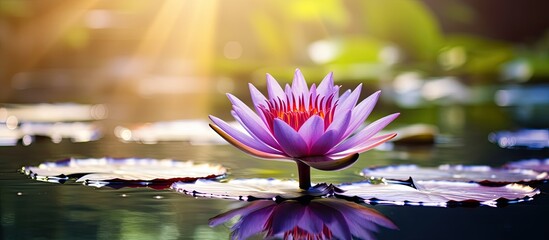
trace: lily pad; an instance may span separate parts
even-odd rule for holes
[[[293,199],[306,196],[323,196],[331,194],[335,191],[333,185],[322,184],[318,184],[307,191],[299,189],[299,182],[292,180],[264,179],[255,178],[253,179],[235,179],[224,182],[220,182],[208,180],[199,180],[194,183],[185,183],[181,182],[175,183],[170,187],[180,193],[194,196],[216,198],[241,200],[242,201],[249,201],[259,199],[273,199],[278,197],[285,199]]]
[[[525,185],[513,184],[497,187],[484,186],[477,183],[454,182],[444,181],[410,181],[399,184],[391,183],[372,184],[371,182],[363,182],[339,185],[338,187],[345,192],[335,195],[349,197],[357,197],[367,203],[374,204],[385,204],[446,207],[449,206],[475,206],[479,205],[494,206],[505,204],[531,200],[533,196],[540,194],[539,190]]]
[[[125,142],[138,142],[146,144],[154,144],[159,142],[172,141],[186,141],[195,145],[218,144],[228,144],[211,129],[208,121],[198,119],[196,120],[185,120],[167,121],[141,124],[130,127],[118,126],[115,129],[115,135],[121,140]],[[240,128],[242,128],[238,123],[234,122],[230,125]]]
[[[0,106],[0,121],[11,116],[15,117],[20,122],[49,122],[51,123],[56,122],[85,121],[105,119],[107,117],[108,111],[106,106],[102,104],[97,104],[93,105],[87,104],[65,103],[42,103],[38,104],[4,104]]]
[[[503,148],[515,148],[538,149],[545,149],[549,148],[549,129],[522,129],[524,130],[512,131],[503,131],[491,133],[489,136],[489,141],[498,145]]]
[[[1,123],[0,124],[0,146],[13,146],[20,142],[24,145],[29,145],[34,141],[36,137],[49,137],[53,142],[58,143],[64,139],[68,139],[72,142],[88,142],[97,140],[101,138],[101,128],[96,123],[88,122],[80,122],[34,123],[22,123],[12,129]]]
[[[540,173],[532,170],[524,169],[513,169],[493,168],[488,166],[442,165],[437,168],[423,167],[415,165],[396,165],[373,168],[366,168],[362,170],[361,175],[367,177],[384,178],[405,181],[411,177],[415,180],[434,180],[472,182],[477,182],[485,184],[491,184],[495,183],[501,185],[509,183],[525,183],[545,180],[548,177],[546,173]]]
[[[26,136],[30,136],[34,137],[39,136],[49,137],[52,141],[57,143],[65,139],[69,139],[73,142],[86,142],[93,141],[97,140],[101,138],[101,129],[99,125],[95,123],[89,122],[58,122],[56,123],[22,123],[19,129],[21,132],[23,137]]]
[[[545,159],[530,159],[524,160],[508,163],[504,165],[505,168],[516,169],[524,169],[531,170],[539,172],[543,172],[546,176],[547,178],[547,173],[549,173],[549,158]]]
[[[57,143],[65,139],[69,139],[73,142],[86,142],[98,140],[101,136],[101,127],[94,121],[105,119],[108,111],[105,105],[101,104],[91,105],[66,103],[48,104],[0,104],[0,146],[13,146],[20,142],[24,145],[29,145],[38,137],[49,137],[53,142]]]
[[[16,129],[11,129],[11,128],[7,126],[7,124],[0,122],[0,146],[15,146],[19,140],[23,138],[23,136],[21,132]]]
[[[76,179],[76,182],[81,182],[85,185],[99,187],[108,186],[117,188],[122,187],[129,187],[146,186],[159,189],[167,188],[173,183],[177,181],[190,182],[200,179],[210,179],[222,177],[226,174],[226,169],[220,165],[206,164],[196,164],[191,161],[184,162],[168,159],[163,160],[144,158],[102,158],[76,159],[72,158],[55,162],[46,162],[37,166],[23,167],[21,170],[35,180],[59,183],[63,183],[70,179]]]

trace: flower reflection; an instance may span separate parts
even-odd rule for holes
[[[245,239],[261,233],[267,238],[300,239],[374,239],[373,233],[377,231],[379,226],[394,229],[398,229],[393,223],[379,212],[356,203],[334,198],[312,198],[314,199],[290,200],[277,202],[269,200],[261,200],[253,201],[249,205],[226,212],[210,219],[209,225],[213,227],[226,222],[236,216],[240,216],[239,220],[232,227],[231,239]]]
[[[371,149],[376,146],[393,138],[396,134],[392,133],[376,136],[377,133],[397,117],[398,113],[389,115],[370,124],[362,129],[358,130],[371,112],[380,94],[379,90],[357,105],[361,90],[361,84],[353,91],[348,90],[340,96],[339,92],[340,86],[334,85],[332,74],[328,74],[318,86],[314,84],[309,88],[301,72],[297,69],[291,86],[286,84],[284,90],[272,76],[267,75],[268,99],[253,86],[249,85],[255,112],[235,96],[227,94],[233,106],[232,116],[245,128],[245,133],[236,129],[217,117],[209,116],[214,123],[211,127],[230,143],[247,153],[261,158],[296,161],[298,165],[300,188],[307,190],[310,186],[310,167],[322,170],[338,170],[348,167],[358,159],[358,154]]]

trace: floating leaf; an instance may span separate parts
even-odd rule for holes
[[[97,124],[86,122],[59,122],[55,123],[21,123],[20,130],[24,136],[40,136],[49,137],[52,141],[57,143],[64,139],[69,139],[73,142],[85,142],[94,141],[100,139],[101,135],[101,128]]]
[[[44,123],[22,123],[18,126],[12,129],[0,123],[0,146],[15,146],[20,140],[24,145],[28,145],[32,143],[37,136],[50,138],[53,142],[58,143],[65,139],[69,139],[73,142],[88,142],[97,140],[101,138],[101,129],[97,124],[88,122],[73,122],[69,123],[65,122],[51,123],[48,122]]]
[[[20,142],[24,145],[28,145],[32,143],[37,136],[45,137],[49,137],[53,142],[57,143],[64,139],[69,139],[73,142],[86,142],[98,140],[101,136],[101,129],[98,124],[91,121],[103,119],[107,116],[107,109],[103,104],[94,105],[72,104],[6,104],[0,106],[0,146],[13,146]]]
[[[366,168],[362,170],[361,175],[368,177],[384,178],[405,181],[411,177],[415,180],[440,180],[451,181],[474,182],[478,182],[487,184],[492,183],[506,184],[507,183],[522,183],[545,180],[548,177],[546,173],[540,173],[535,171],[523,169],[508,169],[492,168],[488,166],[443,165],[437,168],[421,167],[415,165],[397,165],[374,168]]]
[[[518,161],[505,164],[504,167],[512,169],[524,169],[531,170],[539,172],[543,172],[547,179],[547,173],[549,173],[549,158],[545,159],[531,159]]]
[[[227,144],[224,140],[212,131],[207,121],[203,120],[180,120],[174,121],[157,122],[138,125],[134,127],[129,127],[117,126],[115,129],[115,135],[124,142],[138,142],[148,144],[154,144],[158,142],[169,141],[187,141],[195,145],[214,144]],[[234,122],[230,125],[239,128],[243,128],[238,124]]]
[[[77,179],[76,182],[82,182],[86,185],[98,187],[106,186],[115,187],[126,187],[147,186],[160,189],[168,188],[173,182],[180,181],[188,182],[206,178],[208,179],[221,177],[226,173],[226,169],[220,165],[204,164],[195,164],[191,161],[184,162],[168,159],[161,160],[144,158],[127,158],[117,159],[113,158],[85,159],[76,159],[72,158],[55,162],[49,162],[43,163],[36,167],[23,167],[22,171],[26,174],[37,180],[50,182],[63,183],[70,179]]]
[[[2,122],[0,122],[0,146],[15,146],[19,140],[23,138],[23,136],[21,132],[16,129],[13,129],[6,124]]]
[[[531,200],[533,196],[540,193],[540,191],[528,186],[517,184],[509,184],[504,186],[496,187],[483,186],[479,184],[475,183],[440,181],[411,181],[400,184],[373,184],[369,182],[364,182],[341,185],[337,187],[346,192],[335,195],[350,197],[358,197],[367,203],[378,204],[413,205],[424,206],[437,206],[441,207],[465,205],[467,206],[474,205],[499,206],[499,204],[519,202],[524,201]]]
[[[229,199],[233,199],[245,201],[249,201],[257,199],[272,199],[278,197],[285,199],[291,199],[306,196],[322,196],[331,194],[335,191],[333,185],[319,184],[306,191],[299,189],[299,182],[291,180],[265,179],[253,178],[255,179],[235,179],[224,182],[219,182],[207,180],[199,180],[194,183],[181,183],[183,182],[174,183],[171,188],[181,193],[194,196],[205,197]]]
[[[540,149],[549,148],[549,129],[524,129],[517,131],[503,131],[491,133],[489,137],[490,142],[497,144],[503,148],[519,148],[536,149]]]
[[[86,104],[66,103],[56,103],[52,104],[46,103],[42,103],[38,104],[5,104],[0,107],[0,121],[2,121],[3,116],[7,117],[12,116],[18,119],[19,122],[51,122],[49,123],[58,122],[85,121],[105,119],[108,113],[107,107],[102,104],[90,105]]]

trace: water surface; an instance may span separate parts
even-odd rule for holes
[[[248,156],[228,145],[195,146],[182,142],[170,142],[151,145],[120,142],[112,136],[108,135],[99,141],[83,143],[73,143],[66,141],[56,144],[44,139],[28,146],[0,147],[0,216],[1,224],[0,238],[5,239],[228,239],[230,231],[228,226],[208,227],[208,219],[223,212],[244,205],[238,202],[214,199],[197,199],[167,190],[156,190],[145,188],[125,188],[119,189],[86,187],[76,183],[56,184],[35,181],[18,172],[19,167],[72,157],[87,158],[116,157],[165,158],[203,162],[219,163],[230,169],[230,177],[238,178],[261,177],[296,178],[296,167],[291,163],[260,160]],[[371,206],[376,210],[384,214],[398,226],[399,230],[382,229],[376,236],[380,239],[512,239],[541,238],[549,234],[546,222],[549,211],[548,186],[542,187],[542,193],[531,202],[511,205],[501,208],[480,207],[476,208],[442,208],[399,206]],[[545,158],[549,156],[547,150],[521,150],[501,149],[487,141],[488,134],[492,129],[483,124],[473,124],[473,119],[467,118],[460,132],[452,134],[448,143],[431,146],[398,146],[391,151],[374,150],[363,154],[354,166],[343,171],[329,172],[312,171],[313,182],[328,182],[337,183],[357,181],[363,179],[358,174],[362,168],[374,165],[401,164],[417,164],[423,166],[437,166],[441,164],[480,164],[499,166],[506,162],[529,158]]]

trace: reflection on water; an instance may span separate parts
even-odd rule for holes
[[[231,210],[210,219],[210,226],[216,226],[226,222],[235,217],[240,216],[236,224],[232,226],[231,239],[245,239],[261,233],[266,238],[305,239],[375,239],[373,233],[377,232],[380,226],[393,229],[398,229],[390,220],[375,210],[356,203],[334,198],[306,198],[297,200],[288,200],[279,202],[268,200],[256,200],[245,206]]]
[[[295,167],[286,163],[258,160],[243,154],[227,145],[192,145],[186,142],[159,142],[153,145],[122,142],[111,134],[107,134],[97,141],[78,143],[66,141],[55,144],[50,141],[39,141],[28,146],[0,147],[0,239],[208,239],[226,239],[230,230],[223,227],[208,228],[207,220],[236,202],[217,199],[198,199],[183,196],[170,190],[156,191],[148,188],[96,189],[73,184],[62,185],[33,181],[16,171],[23,166],[35,166],[46,161],[68,158],[132,157],[162,159],[168,158],[194,161],[198,163],[218,163],[228,168],[231,175],[240,178],[263,178],[296,179]],[[534,201],[510,205],[504,208],[437,208],[377,205],[372,207],[390,218],[399,227],[400,231],[382,230],[374,235],[382,239],[518,239],[539,238],[548,234],[549,229],[545,228],[549,202],[546,183]],[[488,134],[508,126],[508,118],[502,124],[490,120],[495,108],[486,108],[464,107],[465,127],[461,133],[450,136],[460,142],[438,143],[438,137],[436,144],[412,145],[394,144],[392,151],[374,150],[362,155],[352,168],[328,173],[317,171],[312,173],[314,182],[344,183],[365,180],[359,174],[361,170],[367,167],[397,164],[414,164],[431,168],[443,164],[459,164],[500,166],[507,162],[523,159],[546,159],[549,155],[547,149],[539,150],[501,148],[486,140]],[[405,110],[402,116],[411,116],[413,112],[428,116],[438,116],[435,109],[425,110]],[[118,123],[109,125],[105,130],[110,133]],[[321,212],[338,210],[326,207]],[[422,223],[417,223],[420,215]],[[439,129],[446,134],[446,129]],[[319,199],[314,202],[327,200]]]

